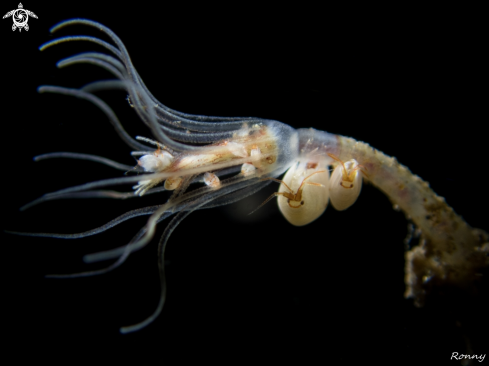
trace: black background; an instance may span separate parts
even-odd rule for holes
[[[79,65],[59,70],[54,66],[58,60],[83,51],[103,50],[88,42],[73,42],[40,52],[37,47],[53,38],[48,29],[61,20],[82,16],[100,22],[112,29],[124,42],[141,77],[156,97],[170,107],[187,113],[228,116],[254,116],[282,121],[296,128],[310,127],[357,138],[396,158],[424,180],[473,226],[488,230],[487,217],[486,107],[483,54],[478,23],[452,9],[411,9],[413,17],[382,8],[383,16],[374,9],[267,9],[248,6],[152,6],[147,3],[102,7],[97,2],[80,4],[25,2],[24,6],[40,17],[29,21],[30,31],[11,31],[12,19],[0,21],[2,49],[2,204],[4,230],[76,233],[101,225],[128,210],[164,202],[166,197],[151,196],[127,201],[93,200],[50,201],[20,213],[19,207],[48,192],[95,180],[121,176],[119,172],[95,163],[56,159],[33,163],[32,156],[55,151],[74,151],[104,156],[126,164],[134,164],[130,151],[118,138],[102,112],[88,102],[60,95],[36,93],[38,85],[78,86],[111,76],[91,65]],[[125,244],[145,222],[145,217],[129,221],[101,235],[74,241],[2,235],[3,313],[9,348],[21,360],[27,358],[66,364],[81,359],[145,365],[183,363],[191,359],[232,364],[241,359],[277,363],[298,357],[298,364],[353,363],[374,359],[376,363],[448,363],[452,352],[480,354],[487,353],[487,286],[482,297],[462,299],[462,309],[454,300],[436,296],[421,310],[404,298],[404,241],[408,224],[402,213],[394,211],[388,199],[373,187],[365,185],[357,203],[343,213],[330,208],[315,222],[299,229],[286,223],[273,202],[250,216],[246,216],[276,189],[276,185],[232,207],[195,212],[174,231],[167,250],[168,299],[162,315],[145,330],[122,336],[118,327],[138,322],[152,314],[159,297],[155,241],[129,259],[122,267],[104,276],[67,280],[43,279],[45,274],[78,272],[103,266],[83,264],[82,255]],[[124,92],[99,93],[109,103],[131,135],[150,135],[124,100]],[[108,39],[94,29],[76,26],[61,30],[58,35],[86,34]],[[18,5],[2,3],[3,14]]]

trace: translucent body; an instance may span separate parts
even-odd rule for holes
[[[481,268],[486,262],[481,254],[488,250],[483,245],[481,233],[475,234],[427,185],[394,160],[364,144],[350,139],[320,131],[306,130],[295,131],[290,127],[279,122],[253,118],[193,116],[169,109],[154,99],[142,82],[132,65],[125,49],[119,39],[104,27],[94,22],[79,20],[58,25],[54,30],[70,24],[80,23],[96,27],[111,37],[117,48],[93,38],[77,38],[98,43],[109,50],[115,57],[98,53],[79,55],[61,62],[60,67],[82,62],[100,65],[116,76],[117,80],[91,83],[80,89],[71,89],[55,87],[42,87],[39,91],[67,94],[91,101],[107,115],[121,138],[135,150],[134,155],[143,156],[153,153],[153,148],[141,143],[127,134],[109,107],[92,93],[106,89],[123,89],[129,93],[131,105],[158,142],[170,151],[174,159],[171,165],[156,166],[143,163],[143,171],[133,170],[146,175],[123,177],[90,183],[48,194],[33,203],[62,198],[99,197],[124,198],[136,196],[138,192],[122,192],[97,191],[93,189],[114,185],[144,183],[147,195],[162,191],[161,182],[165,182],[174,193],[166,203],[129,212],[101,227],[85,233],[65,235],[61,234],[32,234],[62,238],[75,238],[96,234],[136,216],[151,215],[147,223],[126,246],[85,256],[87,263],[116,258],[116,264],[103,270],[78,275],[91,275],[105,272],[121,264],[131,253],[145,245],[154,235],[156,224],[169,217],[175,215],[163,234],[158,251],[158,257],[162,287],[162,297],[155,313],[145,321],[134,326],[122,328],[123,333],[138,330],[151,322],[162,309],[166,294],[163,263],[166,242],[176,226],[194,210],[222,205],[242,199],[255,192],[266,184],[262,179],[279,176],[297,161],[315,156],[327,166],[328,152],[345,161],[354,158],[368,169],[371,183],[378,187],[412,218],[430,244],[440,248],[441,255],[434,251],[427,254],[422,247],[409,253],[414,263],[427,262],[411,269],[407,281],[409,295],[418,298],[424,297],[423,286],[424,276],[431,276],[440,282],[458,280],[465,283],[472,278],[475,270],[460,271],[453,275],[454,271],[464,267],[469,256],[474,268]],[[201,182],[208,171],[222,178],[220,187],[201,186],[192,190],[191,183]],[[315,190],[322,192],[321,187],[305,185],[303,192],[306,207],[316,199]],[[82,158],[121,168],[121,164],[86,155]],[[75,153],[58,153],[49,157],[76,157]],[[291,178],[290,184],[300,186],[299,179]],[[73,39],[52,41],[44,47]],[[461,256],[453,255],[452,245]],[[320,215],[320,206],[312,216]],[[294,222],[303,219],[301,214]],[[448,266],[452,272],[446,275]],[[445,229],[457,226],[455,230]],[[432,214],[430,221],[425,218]],[[320,201],[328,202],[324,197]]]

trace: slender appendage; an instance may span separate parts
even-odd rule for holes
[[[287,199],[287,203],[289,207],[294,209],[299,208],[306,203],[302,200],[302,195],[303,189],[305,184],[308,185],[320,187],[324,187],[324,185],[317,183],[307,182],[307,178],[308,179],[315,174],[320,173],[326,173],[326,171],[317,171],[310,174],[302,180],[300,187],[295,192],[282,180],[274,178],[267,178],[263,180],[270,180],[284,185],[289,192],[276,192],[271,195],[261,204],[254,210],[247,215],[250,215],[255,212],[267,203],[273,198],[278,196],[282,196]],[[297,205],[292,205],[291,201],[300,203]]]
[[[105,274],[117,268],[124,263],[130,254],[131,253],[129,243],[123,253],[117,260],[117,261],[112,264],[108,267],[97,270],[68,274],[58,274],[46,275],[45,278],[54,278],[61,279],[76,278],[87,277]]]
[[[473,283],[482,268],[489,264],[489,236],[484,231],[472,228],[429,188],[428,184],[391,158],[365,144],[349,138],[310,129],[297,131],[280,122],[248,117],[219,117],[192,115],[176,111],[159,102],[148,90],[136,70],[122,41],[109,29],[99,23],[83,19],[73,19],[61,23],[52,28],[51,33],[70,25],[80,24],[95,28],[110,38],[113,45],[94,37],[80,36],[55,39],[43,45],[41,50],[66,42],[77,41],[91,42],[108,50],[111,55],[95,52],[79,54],[59,62],[58,67],[86,63],[103,68],[117,79],[91,82],[79,89],[45,86],[39,88],[40,94],[45,92],[69,95],[92,102],[106,115],[121,139],[134,150],[131,155],[139,157],[135,168],[97,156],[65,152],[40,155],[35,159],[66,158],[89,160],[140,175],[101,180],[49,193],[23,207],[25,209],[39,203],[55,199],[78,198],[128,198],[172,189],[173,193],[166,203],[129,212],[96,229],[76,234],[16,233],[20,235],[53,237],[66,239],[79,238],[100,233],[131,218],[142,215],[151,215],[145,226],[126,245],[106,251],[85,255],[84,260],[89,263],[106,260],[117,259],[111,266],[94,271],[62,275],[50,275],[51,278],[68,278],[89,276],[106,273],[122,264],[131,253],[145,246],[153,237],[158,223],[175,214],[162,236],[158,249],[158,263],[161,285],[161,297],[154,313],[143,322],[119,329],[123,333],[136,331],[151,323],[163,309],[166,297],[164,254],[169,237],[178,224],[194,210],[215,207],[243,199],[273,181],[281,182],[279,191],[268,199],[277,196],[280,210],[291,225],[302,226],[316,220],[325,210],[331,197],[334,206],[342,210],[354,202],[360,191],[362,179],[359,171],[406,213],[421,232],[421,244],[406,253],[406,296],[415,298],[417,304],[422,305],[427,289],[426,284],[468,286]],[[130,108],[137,114],[155,140],[139,136],[135,139],[128,134],[110,107],[93,93],[113,89],[126,91]],[[132,192],[118,192],[97,189],[120,184],[135,184]],[[328,167],[336,160],[342,165],[330,179]],[[190,184],[203,181],[204,186],[191,190]],[[289,169],[281,181],[276,178]],[[140,141],[156,147],[156,151]],[[343,202],[340,206],[338,196]]]
[[[150,215],[157,211],[162,205],[157,205],[144,208],[132,210],[120,216],[104,225],[94,229],[80,233],[71,234],[51,233],[39,233],[17,232],[10,232],[10,233],[23,236],[46,237],[65,239],[77,239],[86,237],[98,234],[103,232],[130,219],[144,215]]]
[[[181,221],[190,214],[190,210],[189,212],[182,212],[176,215],[166,228],[160,240],[158,247],[158,263],[160,278],[160,299],[156,308],[153,314],[141,322],[130,326],[120,327],[120,333],[124,334],[140,330],[154,321],[159,315],[163,309],[166,299],[166,279],[164,265],[164,256],[166,245],[171,234]]]
[[[321,156],[332,154],[342,161],[354,159],[367,170],[369,182],[386,194],[393,203],[403,210],[421,232],[421,244],[406,252],[406,297],[413,297],[418,306],[422,305],[429,286],[447,284],[462,288],[470,288],[477,279],[481,270],[489,265],[489,235],[485,231],[471,227],[447,205],[444,199],[436,195],[427,182],[410,172],[408,168],[398,163],[395,158],[389,157],[365,143],[349,138],[311,129],[299,130],[301,154],[313,150],[315,155]]]
[[[133,170],[135,166],[131,166],[124,164],[122,164],[106,158],[94,155],[78,153],[66,152],[57,152],[55,153],[50,153],[39,155],[34,157],[34,161],[38,161],[55,158],[66,158],[84,160],[92,161],[107,165],[114,168],[119,170],[126,171]]]
[[[213,208],[233,203],[241,200],[257,192],[270,183],[271,182],[258,182],[245,188],[239,189],[235,192],[231,192],[225,191],[214,196],[214,199],[206,204],[200,207],[200,209]],[[83,259],[86,263],[92,263],[117,258],[124,253],[126,246],[122,246],[117,248],[102,252],[85,255]],[[130,253],[141,248],[138,242],[147,231],[144,227],[140,232],[140,233],[136,241],[134,238],[130,245]],[[166,212],[155,222],[157,224],[170,216],[173,212]],[[188,206],[180,207],[177,206],[179,210]]]
[[[170,236],[177,226],[192,212],[208,204],[217,198],[222,197],[239,189],[240,184],[235,186],[229,186],[225,189],[215,191],[211,194],[197,199],[187,204],[184,211],[177,214],[167,226],[160,240],[158,247],[158,264],[160,276],[160,283],[161,289],[159,302],[153,314],[142,322],[133,325],[120,328],[120,332],[124,334],[127,333],[137,331],[145,327],[154,321],[160,314],[164,306],[166,299],[166,280],[164,266],[164,255],[167,243]],[[151,225],[149,220],[146,230],[152,230],[155,225]],[[158,210],[152,217],[152,219],[157,218],[159,214]],[[125,248],[125,252],[129,249]]]

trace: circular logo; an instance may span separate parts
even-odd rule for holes
[[[18,27],[21,28],[25,26],[27,24],[28,20],[28,16],[27,12],[23,9],[16,9],[13,14],[12,16],[14,24]]]

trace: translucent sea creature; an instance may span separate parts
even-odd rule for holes
[[[296,130],[280,122],[256,118],[212,117],[187,114],[170,109],[156,100],[146,87],[133,66],[124,45],[112,31],[100,24],[89,20],[76,19],[63,22],[53,28],[52,33],[71,24],[82,24],[96,28],[110,37],[116,47],[96,38],[83,36],[59,38],[43,45],[41,51],[59,43],[79,40],[93,42],[107,49],[111,54],[85,53],[60,61],[59,67],[80,63],[93,63],[112,73],[117,79],[92,82],[79,89],[45,86],[39,88],[40,93],[57,93],[71,95],[92,102],[107,115],[122,140],[135,150],[132,154],[138,159],[135,166],[124,165],[98,156],[74,153],[54,153],[37,156],[36,161],[51,158],[68,158],[92,160],[126,172],[129,176],[93,182],[46,194],[23,208],[54,199],[99,197],[116,198],[138,197],[165,191],[173,191],[166,203],[131,211],[98,228],[80,234],[23,233],[17,234],[61,238],[80,238],[100,233],[134,217],[145,215],[150,216],[146,224],[127,245],[106,251],[87,255],[84,259],[89,263],[113,259],[114,263],[105,269],[69,275],[50,275],[57,278],[86,276],[105,273],[122,264],[130,254],[146,245],[153,237],[158,223],[173,215],[159,242],[158,257],[161,285],[161,297],[154,314],[140,323],[120,328],[123,333],[139,330],[153,321],[163,309],[166,297],[166,285],[164,267],[164,253],[169,237],[178,224],[193,211],[225,205],[246,198],[274,181],[279,180],[278,205],[285,218],[293,225],[303,226],[319,218],[330,201],[337,210],[345,210],[354,203],[360,193],[362,180],[367,181],[385,193],[395,205],[405,212],[420,231],[420,245],[413,248],[406,254],[406,297],[413,297],[418,304],[422,305],[428,286],[451,285],[461,287],[469,286],[477,277],[480,270],[488,265],[488,234],[481,230],[472,228],[460,217],[418,177],[396,161],[364,143],[349,138],[311,129]],[[134,139],[126,132],[109,106],[93,93],[109,89],[127,90],[129,103],[152,133],[152,138],[138,136]],[[105,190],[101,188],[132,183],[134,191],[122,193]],[[277,179],[287,171],[282,181]],[[330,167],[335,168],[330,178]]]

